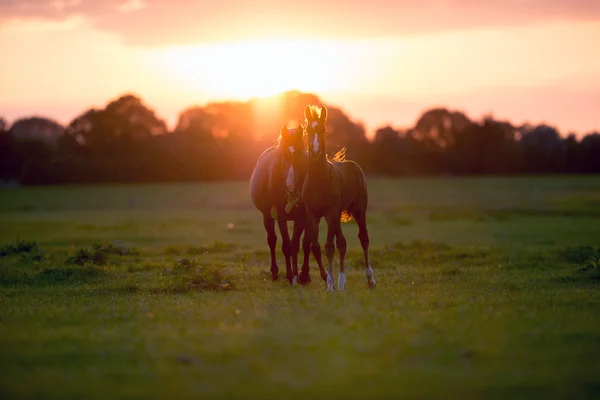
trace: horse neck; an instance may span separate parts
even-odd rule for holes
[[[307,169],[307,179],[314,181],[323,181],[331,179],[330,174],[326,173],[331,166],[326,157],[325,152],[316,159],[309,159]]]

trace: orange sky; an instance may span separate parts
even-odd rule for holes
[[[326,102],[341,106],[354,119],[365,123],[369,131],[388,122],[399,127],[411,125],[425,108],[441,105],[465,111],[472,119],[486,113],[515,122],[550,123],[565,133],[572,130],[583,133],[600,128],[600,0],[491,0],[476,2],[465,0],[326,1],[322,0],[200,0],[0,0],[0,114],[9,120],[38,113],[66,123],[90,106],[101,106],[124,92],[135,92],[172,125],[179,111],[188,106],[221,99],[268,95],[291,88],[318,93]]]

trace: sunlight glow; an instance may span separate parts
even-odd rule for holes
[[[157,55],[157,62],[171,76],[175,76],[179,84],[188,91],[209,92],[214,96],[223,98],[244,99],[269,96],[291,89],[323,93],[343,88],[352,69],[345,65],[344,60],[350,59],[346,46],[324,41],[306,41],[278,41],[233,43],[208,46],[180,47],[160,51]]]

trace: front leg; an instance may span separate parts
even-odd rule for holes
[[[274,281],[278,280],[278,268],[276,260],[276,248],[277,236],[275,230],[275,220],[267,213],[263,213],[263,222],[265,229],[267,233],[267,241],[270,251],[271,264],[270,269],[272,276],[272,280]]]
[[[293,276],[292,281],[292,285],[296,285],[298,278],[298,256],[300,244],[300,238],[304,229],[305,222],[304,219],[297,219],[294,221],[293,234],[291,240],[291,251],[292,273]]]
[[[286,267],[286,279],[291,283],[293,283],[293,274],[291,264],[291,243],[288,230],[287,220],[283,217],[284,213],[278,213],[279,216],[277,220],[278,225],[282,240],[282,251],[284,255]]]
[[[320,271],[321,277],[323,281],[327,282],[327,273],[324,267],[321,256],[321,250],[320,245],[318,240],[319,232],[319,226],[320,218],[313,214],[309,212],[307,214],[307,232],[309,236],[310,244],[310,248],[315,259],[318,265]]]
[[[299,277],[300,284],[305,285],[309,284],[311,281],[309,269],[309,261],[311,249],[311,241],[308,233],[306,229],[302,240],[303,257],[304,255],[302,268]]]

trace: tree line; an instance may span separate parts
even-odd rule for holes
[[[174,182],[248,179],[261,151],[274,144],[282,124],[301,122],[306,104],[324,104],[316,95],[291,90],[277,97],[243,102],[221,102],[189,107],[180,113],[175,128],[169,132],[164,121],[136,95],[126,94],[111,101],[103,109],[88,109],[65,126],[47,118],[31,117],[18,119],[11,126],[0,117],[0,180],[28,184],[61,184],[115,182]],[[363,124],[352,121],[340,108],[328,104],[327,138],[328,151],[332,153],[343,147],[347,149],[347,157],[360,163],[367,174],[388,176],[502,174],[559,174],[600,172],[600,132],[591,132],[579,138],[574,133],[564,137],[553,127],[546,125],[516,125],[488,116],[479,121],[470,120],[464,113],[443,108],[434,108],[423,112],[412,127],[402,129],[386,126],[377,129],[373,138],[368,141]]]

